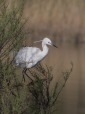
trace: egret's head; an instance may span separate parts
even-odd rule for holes
[[[44,38],[42,41],[43,43],[48,45],[52,45],[52,41],[48,38]]]
[[[53,44],[51,40],[48,38],[44,38],[42,42],[47,45],[50,45],[55,47],[58,48],[57,46]]]
[[[41,42],[46,45],[50,45],[55,47],[58,48],[56,45],[54,45],[50,39],[46,37],[47,38],[42,39],[44,40],[35,41],[34,43]]]

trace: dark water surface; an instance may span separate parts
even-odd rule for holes
[[[55,82],[58,79],[61,72],[67,70],[65,69],[69,69],[71,67],[70,63],[72,60],[73,64],[73,71],[67,82],[67,83],[63,91],[62,100],[63,100],[62,107],[62,114],[85,114],[85,44],[80,44],[75,46],[75,45],[67,43],[64,44],[63,43],[61,47],[60,45],[58,49],[56,49],[51,47],[50,50],[49,54],[48,55],[44,60],[45,63],[51,66],[53,66],[54,76]]]

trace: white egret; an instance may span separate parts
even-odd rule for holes
[[[26,73],[27,69],[34,67],[37,63],[41,61],[48,53],[49,49],[47,46],[48,45],[49,45],[53,46],[57,48],[57,46],[53,44],[49,38],[44,38],[44,39],[39,41],[35,41],[34,43],[38,42],[42,42],[42,50],[38,49],[40,48],[32,47],[24,47],[21,49],[19,51],[15,57],[14,61],[15,65],[23,68],[23,73],[24,73],[32,80]]]

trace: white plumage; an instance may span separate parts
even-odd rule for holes
[[[38,54],[42,51],[40,49],[33,47],[25,47],[21,49],[20,49],[18,53],[15,58],[16,64],[18,66],[23,67],[21,68],[27,67],[25,68],[30,68],[35,65],[38,61],[40,57],[38,56],[41,54]]]
[[[27,69],[32,68],[34,66],[44,58],[48,53],[49,48],[48,47],[47,45],[49,45],[53,46],[57,48],[58,47],[54,45],[49,38],[44,38],[43,40],[37,41],[34,43],[39,42],[43,41],[42,42],[42,50],[38,49],[40,48],[32,47],[24,47],[21,49],[19,51],[15,57],[14,61],[15,65],[23,68],[22,75],[23,73],[24,82],[25,80],[24,74],[32,81],[34,80],[29,76],[28,76],[27,72],[26,74]]]
[[[19,51],[16,56],[14,60],[17,67],[18,66],[24,68],[32,68],[34,66],[45,57],[48,53],[49,47],[48,49],[47,45],[52,45],[56,47],[57,49],[57,46],[56,46],[52,43],[50,39],[46,38],[42,39],[44,40],[36,41],[37,42],[43,41],[42,42],[42,50],[38,49],[40,48],[32,47],[24,47],[21,49]]]

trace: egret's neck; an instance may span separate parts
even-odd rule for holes
[[[46,56],[48,52],[49,49],[46,44],[42,42],[42,46],[43,50],[42,49],[43,56]]]

